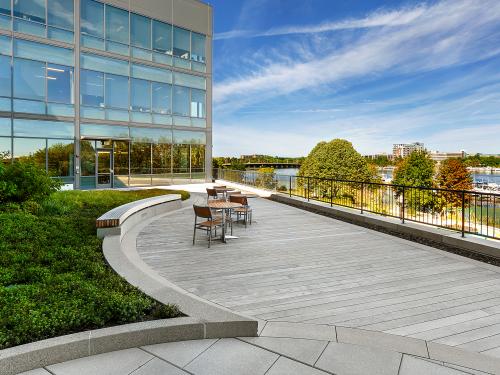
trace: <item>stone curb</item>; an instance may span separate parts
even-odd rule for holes
[[[280,194],[273,194],[268,198],[274,201],[309,211],[370,228],[385,230],[402,235],[404,235],[416,240],[421,239],[433,242],[437,244],[449,247],[454,247],[474,253],[500,259],[500,241],[484,239],[470,235],[464,238],[462,238],[460,233],[455,232],[444,229],[431,227],[421,224],[410,222],[403,224],[394,219],[368,213],[361,214],[356,210],[348,208],[337,206],[332,207],[325,205],[320,202],[310,201],[295,197],[291,197]]]

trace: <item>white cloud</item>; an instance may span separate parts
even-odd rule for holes
[[[423,6],[384,13],[377,13],[360,20],[349,20],[330,24],[329,28],[368,28],[376,26],[387,26],[368,30],[351,44],[332,49],[325,40],[325,51],[315,50],[300,54],[301,60],[293,63],[285,51],[282,59],[274,63],[268,62],[244,75],[229,78],[215,85],[214,90],[215,111],[233,111],[249,104],[306,89],[316,89],[326,84],[330,87],[344,83],[349,79],[361,79],[389,72],[419,72],[478,61],[500,53],[500,46],[492,48],[491,37],[499,38],[500,0],[445,0],[431,6]],[[326,24],[315,27],[302,27],[269,31],[266,33],[309,33],[313,36],[328,29]]]

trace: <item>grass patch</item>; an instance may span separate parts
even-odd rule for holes
[[[95,219],[114,207],[140,199],[171,193],[179,193],[187,200],[189,193],[152,189],[135,191],[71,191],[54,193],[42,203],[26,202],[21,205],[11,203],[0,206],[0,349],[74,332],[145,320],[177,317],[182,315],[175,305],[162,305],[126,282],[107,265],[102,252],[102,241],[96,237]]]

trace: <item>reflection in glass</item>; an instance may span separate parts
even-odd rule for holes
[[[55,140],[49,139],[48,142],[47,155],[48,153],[48,172],[50,176],[60,177],[73,176],[74,145],[72,140]]]
[[[48,0],[47,10],[48,14],[48,24],[54,26],[60,27],[65,29],[74,30],[74,2],[66,0]]]
[[[104,86],[103,82],[104,78],[104,74],[100,72],[91,71],[82,69],[81,71],[80,78],[81,104],[84,105],[99,107],[104,107]]]
[[[131,170],[131,174],[151,174],[151,143],[141,143],[133,142],[131,145],[131,154],[130,158]]]
[[[129,66],[128,61],[100,56],[95,55],[91,54],[83,53],[81,55],[81,68],[88,69],[108,73],[126,76],[130,75],[129,74]]]
[[[114,175],[129,175],[129,142],[114,141]]]
[[[40,100],[45,100],[45,63],[36,61],[14,58],[14,97],[20,98]]]
[[[11,57],[7,56],[0,55],[0,96],[11,96]]]
[[[73,89],[73,68],[65,66],[51,64],[47,64],[47,100],[53,102],[69,104],[74,104]]]
[[[97,124],[80,124],[80,131],[82,136],[89,137],[94,137],[104,138],[102,137],[111,138],[129,138],[129,128],[125,126],[120,126]]]
[[[106,107],[116,108],[123,109],[128,109],[129,105],[129,96],[128,89],[129,91],[128,77],[120,76],[118,75],[106,74],[105,79],[105,103]]]
[[[185,59],[190,59],[190,31],[176,27],[174,27],[174,33],[173,52],[174,56],[179,57]]]
[[[41,120],[14,119],[14,136],[42,137],[63,138],[74,138],[74,124],[71,122],[45,121]]]
[[[0,14],[10,16],[11,14],[11,1],[9,0],[0,0]]]
[[[1,119],[0,117],[0,136],[11,136],[11,127],[12,129],[11,119],[10,117],[6,118],[2,117]]]
[[[135,78],[139,78],[157,82],[170,83],[172,82],[172,72],[169,70],[137,64],[131,64],[131,76]]]
[[[135,111],[145,112],[149,112],[151,108],[151,83],[148,81],[137,79],[131,79],[131,109]]]
[[[14,138],[14,160],[16,161],[31,162],[41,168],[45,170],[46,166],[46,140],[44,139]]]
[[[81,140],[80,143],[80,152],[81,176],[95,176],[95,142],[91,141]]]
[[[0,137],[0,162],[6,163],[10,162],[12,157],[11,146],[11,138],[8,138]]]
[[[172,86],[168,84],[152,82],[152,111],[157,113],[166,114],[172,114],[171,107],[171,100]]]
[[[81,30],[82,34],[86,34],[98,37],[103,38],[104,16],[104,8],[103,4],[92,0],[81,0]]]
[[[190,89],[185,87],[178,86],[174,86],[173,93],[173,114],[183,116],[189,116],[190,110],[189,106],[190,98]]]
[[[205,116],[205,91],[193,89],[191,91],[191,117],[204,118]]]
[[[195,61],[202,63],[205,63],[205,46],[206,38],[204,35],[192,32],[191,36],[192,34],[191,54],[191,58],[194,62]]]
[[[14,16],[20,18],[27,20],[41,23],[45,23],[45,0],[14,0]]]
[[[116,8],[112,6],[106,5],[106,39],[113,41],[122,43],[127,44],[129,43],[129,12],[121,9]]]
[[[175,130],[173,131],[174,143],[183,144],[206,144],[206,133],[204,132],[190,131],[183,131]]]
[[[206,87],[206,80],[204,77],[187,74],[182,73],[178,72],[174,72],[174,80],[176,85],[200,89],[204,90]]]
[[[10,37],[2,35],[0,35],[0,55],[6,55],[11,56],[12,54],[12,40]]]
[[[153,20],[153,27],[152,25],[153,33],[153,50],[171,55],[172,55],[172,26],[168,24],[159,21]]]
[[[173,172],[177,174],[181,173],[184,174],[189,174],[190,149],[190,145],[185,145],[175,144],[173,148]]]
[[[153,144],[153,174],[163,174],[163,175],[171,173],[171,156],[172,144],[166,144],[160,143],[162,144]]]
[[[131,28],[131,45],[148,49],[151,49],[151,19],[132,13],[130,14],[131,18],[130,20]]]
[[[205,168],[205,145],[191,145],[191,167],[192,173],[198,172],[203,172]]]
[[[68,66],[74,66],[73,50],[65,48],[34,42],[18,39],[14,39],[14,56],[35,60],[40,60]]]

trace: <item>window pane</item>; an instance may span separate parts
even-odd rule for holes
[[[193,32],[191,35],[192,35],[192,46],[191,44],[192,52],[191,59],[195,61],[204,63],[205,61],[205,44],[206,38],[204,35],[198,34]]]
[[[149,112],[151,107],[151,89],[150,82],[148,81],[136,79],[131,79],[131,107],[133,111]]]
[[[119,142],[114,141],[114,175],[129,175],[129,154],[128,156],[129,142]]]
[[[11,136],[11,119],[9,118],[2,118],[4,117],[0,118],[0,136]],[[1,158],[1,153],[0,155]]]
[[[171,150],[172,146],[169,144],[153,144],[153,174],[171,174]]]
[[[198,90],[192,89],[191,92],[191,117],[205,118],[205,91]]]
[[[81,70],[80,81],[81,100],[81,104],[90,106],[103,107],[104,105],[104,74],[100,72],[97,72],[85,70]]]
[[[172,55],[172,26],[168,24],[154,20],[153,21],[153,49],[160,52],[166,53]]]
[[[174,130],[173,134],[174,138],[174,143],[191,144],[206,144],[206,133],[204,132],[181,131],[180,131]]]
[[[0,14],[11,16],[11,0],[0,0]]]
[[[2,35],[0,35],[0,54],[2,55],[6,55],[11,56],[12,54],[12,39],[9,37]]]
[[[19,57],[50,62],[74,67],[73,50],[59,47],[52,46],[35,42],[25,41],[27,40],[14,39],[14,56]]]
[[[68,138],[74,138],[74,124],[71,122],[45,121],[38,120],[14,119],[14,136],[43,137]]]
[[[88,54],[81,54],[81,67],[85,69],[95,70],[113,74],[128,76],[129,74],[129,66],[128,61]]]
[[[14,0],[14,16],[27,20],[36,22],[45,23],[45,0]]]
[[[73,141],[67,140],[55,140],[49,139],[47,151],[48,151],[48,172],[50,176],[59,177],[73,176],[74,149],[74,145]]]
[[[153,82],[152,85],[152,108],[153,112],[164,114],[171,114],[171,98],[172,86],[168,84],[165,84]]]
[[[190,109],[189,111],[190,91],[188,88],[178,86],[174,86],[173,95],[173,111],[174,115],[189,116]]]
[[[139,143],[135,142],[131,144],[131,174],[151,174],[151,143]]]
[[[106,39],[127,44],[129,43],[129,12],[124,10],[120,9],[107,5],[106,8]]]
[[[47,9],[48,13],[48,24],[50,25],[72,30],[74,29],[74,2],[71,0],[48,0],[48,5]]]
[[[121,76],[109,74],[106,74],[105,81],[105,102],[106,107],[125,109],[128,109],[129,105],[129,91],[128,77]]]
[[[131,139],[136,142],[147,143],[171,143],[172,139],[172,133],[170,129],[151,128],[147,128],[131,127],[130,132]]]
[[[131,13],[131,44],[135,46],[144,48],[151,49],[151,19],[146,17]]]
[[[81,5],[81,33],[92,35],[98,37],[103,38],[104,12],[104,8],[103,4],[90,0],[82,0]]]
[[[11,142],[11,138],[0,138],[0,162],[6,163],[10,162],[12,157]]]
[[[118,138],[129,138],[129,131],[128,127],[124,126],[118,126],[95,124],[81,124],[80,129],[82,136],[91,137],[96,137],[103,138],[101,137]]]
[[[205,169],[205,145],[191,145],[191,171],[193,174],[203,172]],[[202,176],[197,176],[198,178]]]
[[[190,145],[182,145],[176,144],[174,145],[173,158],[173,173],[189,173],[189,159]]]
[[[0,56],[0,96],[6,96],[11,97],[11,58],[8,56]]]
[[[46,157],[46,143],[45,139],[34,139],[18,138],[14,138],[14,160],[17,161],[32,162],[36,165],[44,170],[46,169],[45,161]]]
[[[15,58],[14,61],[14,97],[39,100],[45,100],[45,63],[34,61]]]
[[[73,68],[59,65],[48,64],[47,69],[47,101],[70,104],[74,104],[73,87]]]
[[[172,72],[168,70],[149,66],[136,64],[131,64],[131,76],[135,78],[140,78],[153,81],[167,83],[172,83]]]
[[[81,174],[83,176],[95,176],[95,141],[89,141],[81,140],[80,143],[80,152]]]
[[[190,31],[176,27],[174,27],[174,45],[173,52],[175,56],[186,59],[190,59]]]
[[[174,74],[174,83],[179,86],[183,86],[195,88],[205,90],[206,86],[206,79],[203,77],[192,75],[176,72]]]

